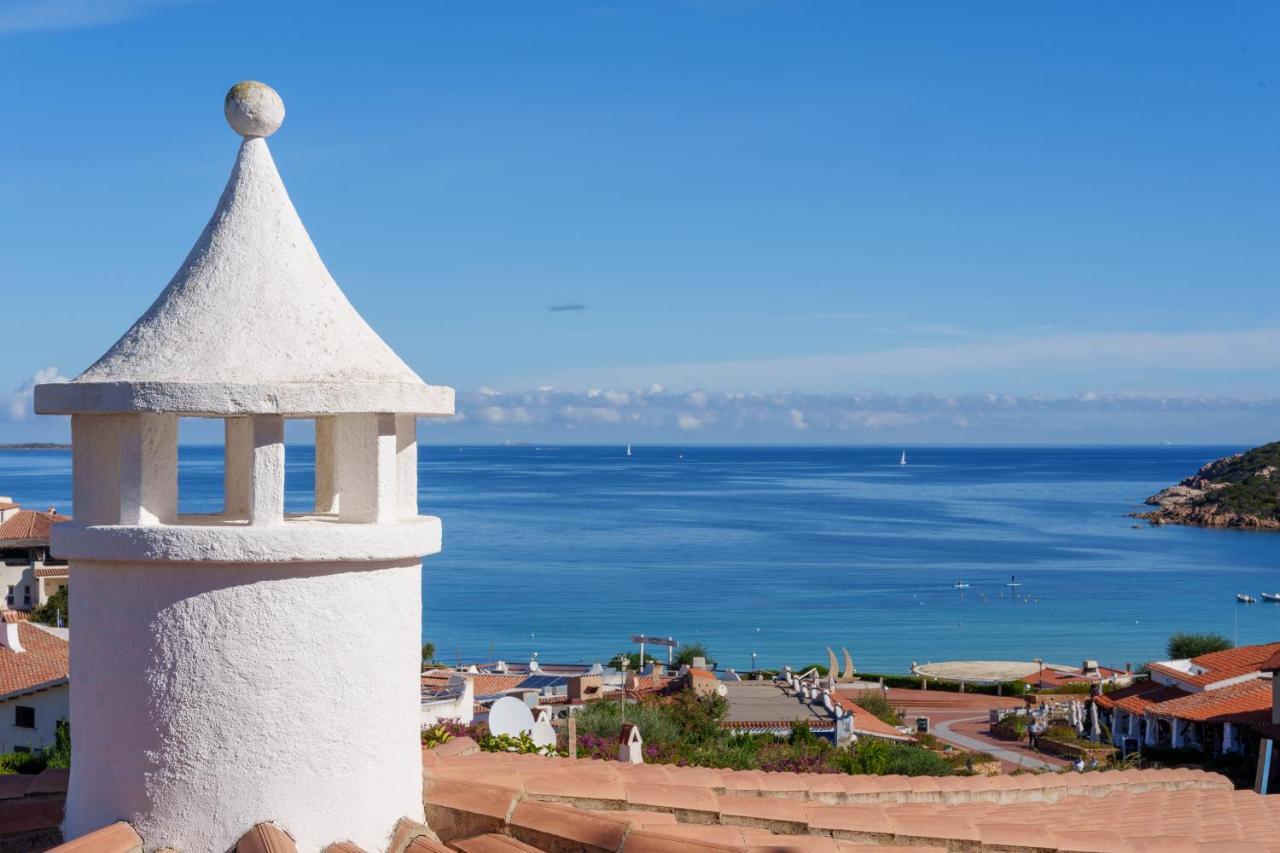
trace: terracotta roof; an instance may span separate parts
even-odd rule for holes
[[[855,734],[899,740],[910,741],[915,739],[900,731],[895,727],[881,720],[873,714],[859,706],[851,696],[837,692],[832,692],[833,702],[843,710],[853,715],[853,730]]]
[[[39,566],[34,571],[35,577],[43,578],[46,577],[69,577],[69,566]]]
[[[1204,686],[1259,671],[1280,651],[1280,642],[1240,647],[1191,658],[1191,663],[1205,672],[1193,674],[1162,663],[1151,663],[1149,668],[1188,684]]]
[[[917,777],[746,771],[462,751],[446,756],[423,751],[427,820],[453,848],[470,850],[457,842],[476,827],[512,838],[536,850],[697,851],[809,851],[991,849],[1086,851],[1212,850],[1216,853],[1278,849],[1270,840],[1280,835],[1280,799],[1234,790],[1226,778],[1199,770],[1135,770],[1033,775]]]
[[[479,674],[465,674],[467,678],[472,679],[474,686],[474,693],[477,698],[485,696],[494,696],[512,690],[519,684],[527,679],[527,675],[519,674],[509,675],[481,673]]]
[[[1185,720],[1202,722],[1211,721],[1219,722],[1230,721],[1263,711],[1270,711],[1272,704],[1272,685],[1270,679],[1253,679],[1241,683],[1190,694],[1159,703],[1148,709],[1151,713]]]
[[[31,624],[18,623],[19,640],[26,651],[19,653],[0,646],[0,696],[23,692],[35,687],[69,679],[68,642]]]
[[[20,508],[20,505],[16,503],[5,501],[0,501],[0,511],[6,511],[12,509],[16,509]]]
[[[1120,708],[1131,714],[1140,715],[1154,704],[1175,699],[1189,695],[1187,691],[1175,686],[1164,685],[1151,681],[1140,681],[1109,693],[1101,694],[1096,700],[1102,708]]]
[[[21,510],[0,525],[0,542],[48,542],[51,528],[53,524],[72,520],[69,516],[60,515],[54,511],[43,512],[32,510]]]
[[[710,679],[715,680],[716,676],[714,673],[708,670],[699,668],[690,668],[687,673],[693,678]]]
[[[1262,665],[1261,670],[1272,672],[1280,671],[1280,650],[1278,650],[1266,661]]]

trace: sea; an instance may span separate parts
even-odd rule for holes
[[[783,447],[635,446],[629,458],[623,446],[425,446],[420,455],[420,508],[443,519],[444,551],[423,561],[423,637],[444,661],[517,660],[592,663],[635,648],[629,638],[641,634],[703,644],[722,667],[775,667],[826,662],[826,648],[847,649],[862,672],[906,672],[912,663],[967,659],[1033,660],[1075,664],[1089,658],[1117,668],[1159,658],[1172,631],[1219,632],[1239,644],[1280,640],[1280,604],[1238,604],[1235,594],[1280,591],[1280,533],[1148,525],[1129,516],[1145,497],[1240,447],[908,447],[905,466],[898,447]],[[71,511],[70,452],[0,450],[0,492],[29,507]],[[180,511],[217,511],[221,508],[222,448],[184,445],[180,450]],[[309,445],[287,447],[287,509],[310,509],[315,454]]]

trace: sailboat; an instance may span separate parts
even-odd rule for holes
[[[632,452],[631,445],[629,442],[626,448],[626,454],[627,458],[632,456]]]
[[[908,464],[907,461],[907,455],[904,449],[899,460],[899,464],[904,466]]]
[[[1016,581],[1016,575],[1011,575],[1011,581],[1005,585],[1011,587],[1020,587],[1021,583]]]

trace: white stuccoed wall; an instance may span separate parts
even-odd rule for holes
[[[78,560],[73,565],[77,588],[71,603],[74,624],[95,626],[93,641],[75,644],[72,654],[74,748],[65,837],[72,838],[122,819],[133,822],[150,850],[220,851],[229,849],[250,826],[273,820],[295,836],[300,851],[317,851],[333,841],[350,840],[369,851],[384,850],[400,816],[422,821],[419,682],[421,617],[421,562],[415,558],[388,563],[256,564],[113,563]]]

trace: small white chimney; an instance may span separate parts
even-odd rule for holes
[[[26,651],[19,640],[19,622],[6,612],[3,620],[0,624],[0,645],[16,653],[22,653]]]

